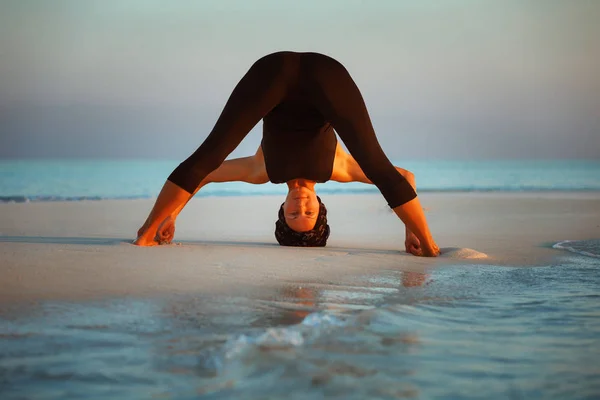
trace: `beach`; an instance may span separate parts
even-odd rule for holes
[[[378,194],[328,195],[323,199],[329,210],[328,218],[332,233],[327,247],[316,249],[278,247],[273,235],[276,212],[282,200],[280,196],[202,197],[193,199],[177,219],[174,244],[143,249],[130,243],[152,206],[153,200],[107,200],[101,201],[12,203],[0,204],[0,252],[1,266],[0,301],[5,302],[56,299],[73,299],[177,293],[224,293],[262,291],[295,282],[355,284],[355,277],[391,270],[421,272],[446,265],[487,264],[525,267],[549,264],[558,251],[550,246],[562,240],[582,240],[600,237],[600,196],[596,193],[426,193],[420,197],[435,239],[442,250],[442,255],[436,259],[415,257],[404,252],[404,227]]]
[[[600,195],[596,192],[428,193],[420,195],[432,232],[443,253],[438,258],[419,258],[403,252],[404,227],[378,194],[323,195],[332,232],[326,248],[288,248],[277,245],[273,236],[274,220],[282,196],[197,197],[191,201],[177,219],[175,241],[172,245],[143,248],[130,244],[153,204],[153,199],[14,203],[0,203],[0,390],[7,399],[31,398],[248,398],[426,398],[489,397],[598,398],[597,359],[600,355],[600,316],[597,310],[600,279],[598,258],[564,250],[571,245],[598,255],[600,231]],[[552,246],[564,240],[576,241],[557,249]]]

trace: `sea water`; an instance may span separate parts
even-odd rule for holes
[[[117,299],[73,303],[52,301],[29,305],[3,306],[0,310],[0,399],[136,399],[165,398],[188,399],[317,399],[321,398],[364,399],[428,398],[439,399],[476,398],[499,399],[600,399],[600,241],[569,242],[569,250],[557,248],[555,261],[547,266],[533,267],[456,266],[438,269],[426,274],[392,271],[362,278],[368,285],[351,289],[333,284],[322,287],[288,287],[282,294],[253,300],[242,297],[206,296],[201,293],[149,299]]]
[[[178,165],[178,161],[134,160],[0,160],[0,202],[10,202],[100,199],[127,199],[156,197],[169,174]],[[600,160],[518,160],[484,161],[405,161],[397,160],[395,164],[416,173],[418,191],[456,191],[460,192],[483,191],[600,191]],[[227,196],[250,195],[285,194],[285,185],[253,185],[240,182],[209,184],[199,192],[197,196]],[[378,192],[374,186],[358,183],[344,183],[328,182],[317,187],[320,194],[343,193]]]

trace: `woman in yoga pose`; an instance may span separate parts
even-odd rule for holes
[[[315,184],[331,180],[342,182],[356,181],[375,184],[390,206],[406,226],[406,251],[419,256],[438,256],[439,250],[432,237],[415,190],[414,177],[410,172],[393,166],[379,145],[360,91],[342,64],[327,56],[316,53],[277,52],[266,56],[258,60],[235,87],[212,131],[200,147],[171,173],[146,221],[139,231],[135,244],[145,246],[161,244],[172,239],[176,217],[193,195],[203,186],[211,182],[242,181],[257,184],[271,182],[288,184],[289,192],[279,211],[275,234],[279,244],[295,246],[324,246],[329,234],[325,207],[314,191]],[[224,161],[250,131],[263,118],[263,138],[255,156]],[[336,131],[351,154],[346,153],[337,142]]]

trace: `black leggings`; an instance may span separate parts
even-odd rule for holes
[[[194,192],[202,180],[220,165],[260,120],[294,91],[300,90],[333,127],[365,174],[378,188],[392,209],[415,198],[416,194],[412,187],[391,163],[380,147],[361,93],[346,69],[339,62],[325,55],[314,53],[279,52],[264,57],[256,61],[234,89],[212,131],[199,148],[173,171],[168,180],[190,193]]]

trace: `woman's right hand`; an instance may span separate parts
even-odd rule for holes
[[[146,224],[138,230],[137,238],[134,242],[135,245],[142,246],[153,246],[166,244],[170,244],[174,238],[175,228],[175,219],[170,216],[163,221],[155,231],[149,228]]]

